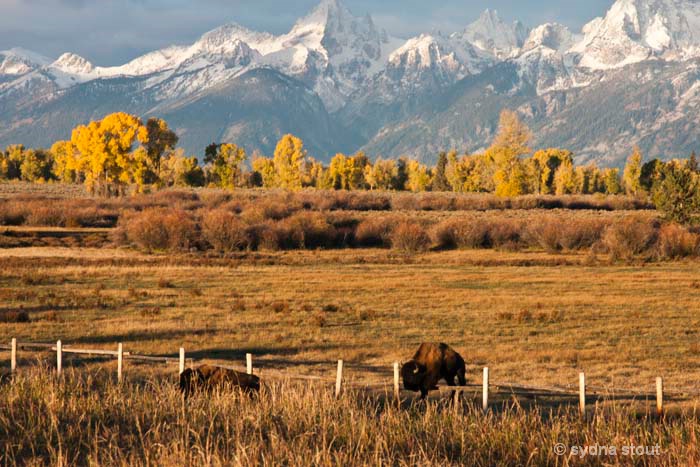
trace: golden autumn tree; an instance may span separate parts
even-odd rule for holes
[[[349,170],[351,166],[348,157],[341,153],[337,153],[331,160],[329,167],[329,172],[330,188],[337,190],[345,190],[349,188],[348,186]]]
[[[555,174],[554,180],[555,188],[555,193],[558,195],[575,194],[577,189],[577,176],[572,161],[568,160],[564,160],[560,165]]]
[[[632,155],[630,156],[624,169],[623,177],[624,187],[627,194],[632,195],[639,195],[642,191],[641,181],[642,171],[642,155],[639,147],[635,146]]]
[[[536,151],[531,158],[532,170],[530,175],[534,178],[531,181],[535,193],[542,194],[551,194],[555,191],[554,182],[554,177],[557,170],[565,160],[573,164],[573,153],[567,150],[556,148],[549,148],[542,150]]]
[[[148,135],[147,131],[138,117],[120,112],[106,116],[102,121],[93,121],[86,125],[82,125],[73,130],[71,142],[79,153],[79,169],[85,174],[85,183],[91,191],[100,190],[107,194],[115,192],[122,193],[125,185],[129,183],[139,183],[138,176],[144,170],[143,165],[149,163],[145,160],[144,151],[134,155],[134,144],[139,143],[146,143]]]
[[[290,134],[286,134],[277,144],[274,154],[274,166],[279,187],[291,190],[298,190],[302,188],[302,170],[304,160],[307,154],[303,147],[303,143],[301,139]]]
[[[515,111],[505,110],[500,115],[498,132],[492,145],[487,152],[489,157],[493,158],[497,170],[494,175],[495,189],[496,194],[500,196],[517,196],[523,194],[526,190],[526,170],[520,157],[530,152],[529,143],[532,137],[530,130],[522,122]]]
[[[79,153],[71,141],[56,141],[51,147],[50,152],[54,160],[53,174],[60,180],[65,183],[78,183],[82,181],[82,175],[80,169]]]
[[[178,143],[179,139],[176,133],[170,129],[167,123],[163,120],[158,118],[152,117],[147,121],[146,125],[147,139],[144,146],[153,169],[153,180],[157,180],[160,176],[161,161],[166,151],[172,151]]]
[[[368,164],[365,168],[364,173],[364,177],[368,185],[371,190],[383,190],[387,191],[392,189],[392,184],[398,173],[396,163],[394,160],[386,160],[379,157],[374,164]]]
[[[427,191],[431,182],[431,177],[429,169],[424,165],[415,160],[410,160],[407,166],[408,180],[406,184],[406,188],[413,192],[420,192]]]
[[[211,164],[211,173],[215,184],[219,187],[227,189],[232,189],[236,188],[242,173],[242,165],[247,158],[245,149],[232,143],[210,145],[207,149],[206,162]]]
[[[252,163],[252,170],[259,176],[261,185],[266,188],[273,188],[277,186],[277,174],[274,161],[272,159],[260,156],[256,157],[254,156]]]

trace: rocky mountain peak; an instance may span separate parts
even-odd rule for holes
[[[508,24],[503,21],[496,10],[486,9],[478,19],[467,27],[462,34],[463,38],[482,50],[489,53],[498,58],[504,58],[510,55],[522,46],[529,32],[525,26],[518,21]]]
[[[55,69],[59,70],[66,73],[78,75],[88,75],[94,71],[94,65],[84,58],[78,55],[71,53],[64,53],[54,62],[50,66]]]

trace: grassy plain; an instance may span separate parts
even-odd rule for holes
[[[150,254],[112,246],[110,229],[7,227],[8,248],[0,248],[0,316],[26,311],[30,322],[0,322],[1,341],[55,342],[82,347],[114,349],[119,341],[129,353],[174,356],[183,345],[189,357],[210,362],[243,365],[245,353],[254,353],[254,367],[264,377],[274,371],[334,378],[336,359],[346,360],[345,380],[360,383],[391,383],[393,362],[408,359],[421,341],[447,341],[467,359],[469,383],[480,383],[481,367],[489,366],[492,382],[574,389],[580,371],[585,371],[591,388],[653,392],[655,376],[664,376],[667,392],[686,392],[686,399],[672,402],[665,422],[648,415],[650,402],[604,404],[589,420],[580,420],[571,404],[518,408],[523,401],[485,415],[468,403],[456,412],[446,401],[395,409],[379,394],[351,391],[335,402],[329,385],[270,381],[257,401],[229,393],[183,403],[175,389],[176,365],[125,363],[126,383],[114,384],[116,362],[66,356],[64,380],[52,378],[52,355],[20,351],[20,376],[11,384],[0,383],[0,463],[40,465],[251,465],[256,464],[389,465],[697,465],[700,461],[696,407],[700,397],[700,263],[696,260],[614,262],[596,249],[551,254],[537,248],[434,251],[410,255],[386,248],[242,252],[220,255],[210,252]],[[557,441],[566,445],[661,444],[662,457],[557,457],[552,450]],[[423,222],[464,218],[489,220],[488,211],[412,211],[405,214]],[[562,219],[616,219],[631,215],[628,211],[553,211],[546,212]],[[498,215],[527,221],[544,213],[537,210],[498,211]],[[9,369],[9,352],[0,351],[0,368]],[[380,213],[347,211],[350,216],[376,216]],[[633,213],[652,220],[653,210]]]
[[[121,341],[128,350],[150,354],[175,354],[182,344],[191,356],[241,361],[246,352],[252,352],[260,365],[284,368],[291,364],[332,375],[334,361],[340,358],[361,367],[348,375],[371,379],[381,376],[361,371],[362,363],[386,368],[388,377],[391,362],[409,358],[417,345],[424,341],[446,341],[461,351],[470,365],[472,378],[482,366],[490,366],[494,380],[530,384],[574,385],[579,371],[586,370],[592,385],[653,389],[654,376],[665,376],[668,388],[689,390],[700,386],[700,321],[697,305],[700,300],[700,265],[697,261],[611,265],[585,254],[550,255],[542,252],[455,251],[406,256],[386,250],[353,250],[240,254],[229,258],[203,258],[196,256],[149,256],[127,250],[36,248],[0,250],[0,293],[3,310],[28,310],[32,322],[0,324],[2,335],[25,341],[51,342],[60,339],[69,344],[113,347]]]

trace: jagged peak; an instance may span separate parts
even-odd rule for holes
[[[557,51],[564,51],[569,49],[575,41],[575,37],[571,31],[565,26],[558,23],[546,23],[533,29],[530,33],[523,47],[523,51],[528,51],[540,47],[545,47]]]
[[[51,67],[67,73],[84,75],[92,73],[94,70],[94,65],[86,59],[74,53],[64,53],[54,62],[50,65]]]
[[[512,24],[508,24],[502,20],[496,10],[487,9],[482,13],[478,19],[466,27],[462,35],[467,40],[482,50],[487,52],[495,56],[503,58],[509,55],[522,46],[526,39],[529,32],[521,22],[515,20]]]

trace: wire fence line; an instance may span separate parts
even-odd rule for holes
[[[490,381],[488,368],[484,368],[481,384],[470,383],[462,386],[441,386],[437,389],[442,393],[450,392],[457,401],[461,393],[482,392],[483,408],[488,411],[490,395],[518,396],[532,398],[578,398],[581,413],[586,414],[586,405],[590,402],[601,400],[643,400],[656,399],[657,412],[662,415],[664,408],[664,401],[671,400],[682,401],[700,397],[700,392],[686,391],[669,391],[664,388],[664,383],[661,377],[656,378],[656,392],[647,392],[637,389],[587,386],[584,372],[579,374],[579,386],[557,387],[539,387],[506,382],[494,383]],[[401,389],[399,383],[399,362],[393,362],[393,379],[389,379],[391,367],[365,364],[355,364],[345,365],[344,360],[338,360],[335,378],[311,375],[291,374],[287,371],[271,368],[258,369],[258,374],[270,380],[301,381],[335,384],[335,393],[338,398],[343,389],[383,390],[394,393],[396,399],[400,401]],[[10,351],[10,370],[13,375],[18,370],[17,361],[18,351],[23,350],[56,353],[56,372],[61,375],[64,354],[71,354],[79,356],[92,356],[117,359],[118,367],[117,372],[118,380],[122,382],[125,360],[148,363],[179,364],[179,374],[185,370],[186,365],[193,367],[197,362],[204,363],[204,359],[187,358],[184,347],[179,349],[179,353],[174,356],[152,355],[142,355],[123,350],[123,344],[119,343],[116,350],[78,348],[71,345],[65,345],[59,340],[55,343],[18,342],[14,337],[9,345],[0,344],[0,350]],[[387,382],[373,383],[351,382],[344,380],[344,369],[356,369],[369,370],[376,374],[387,374]],[[214,366],[253,374],[253,355],[247,353],[245,368],[228,361],[206,359],[206,361],[215,361]],[[274,360],[276,364],[285,363],[290,365],[301,366],[303,362]]]

